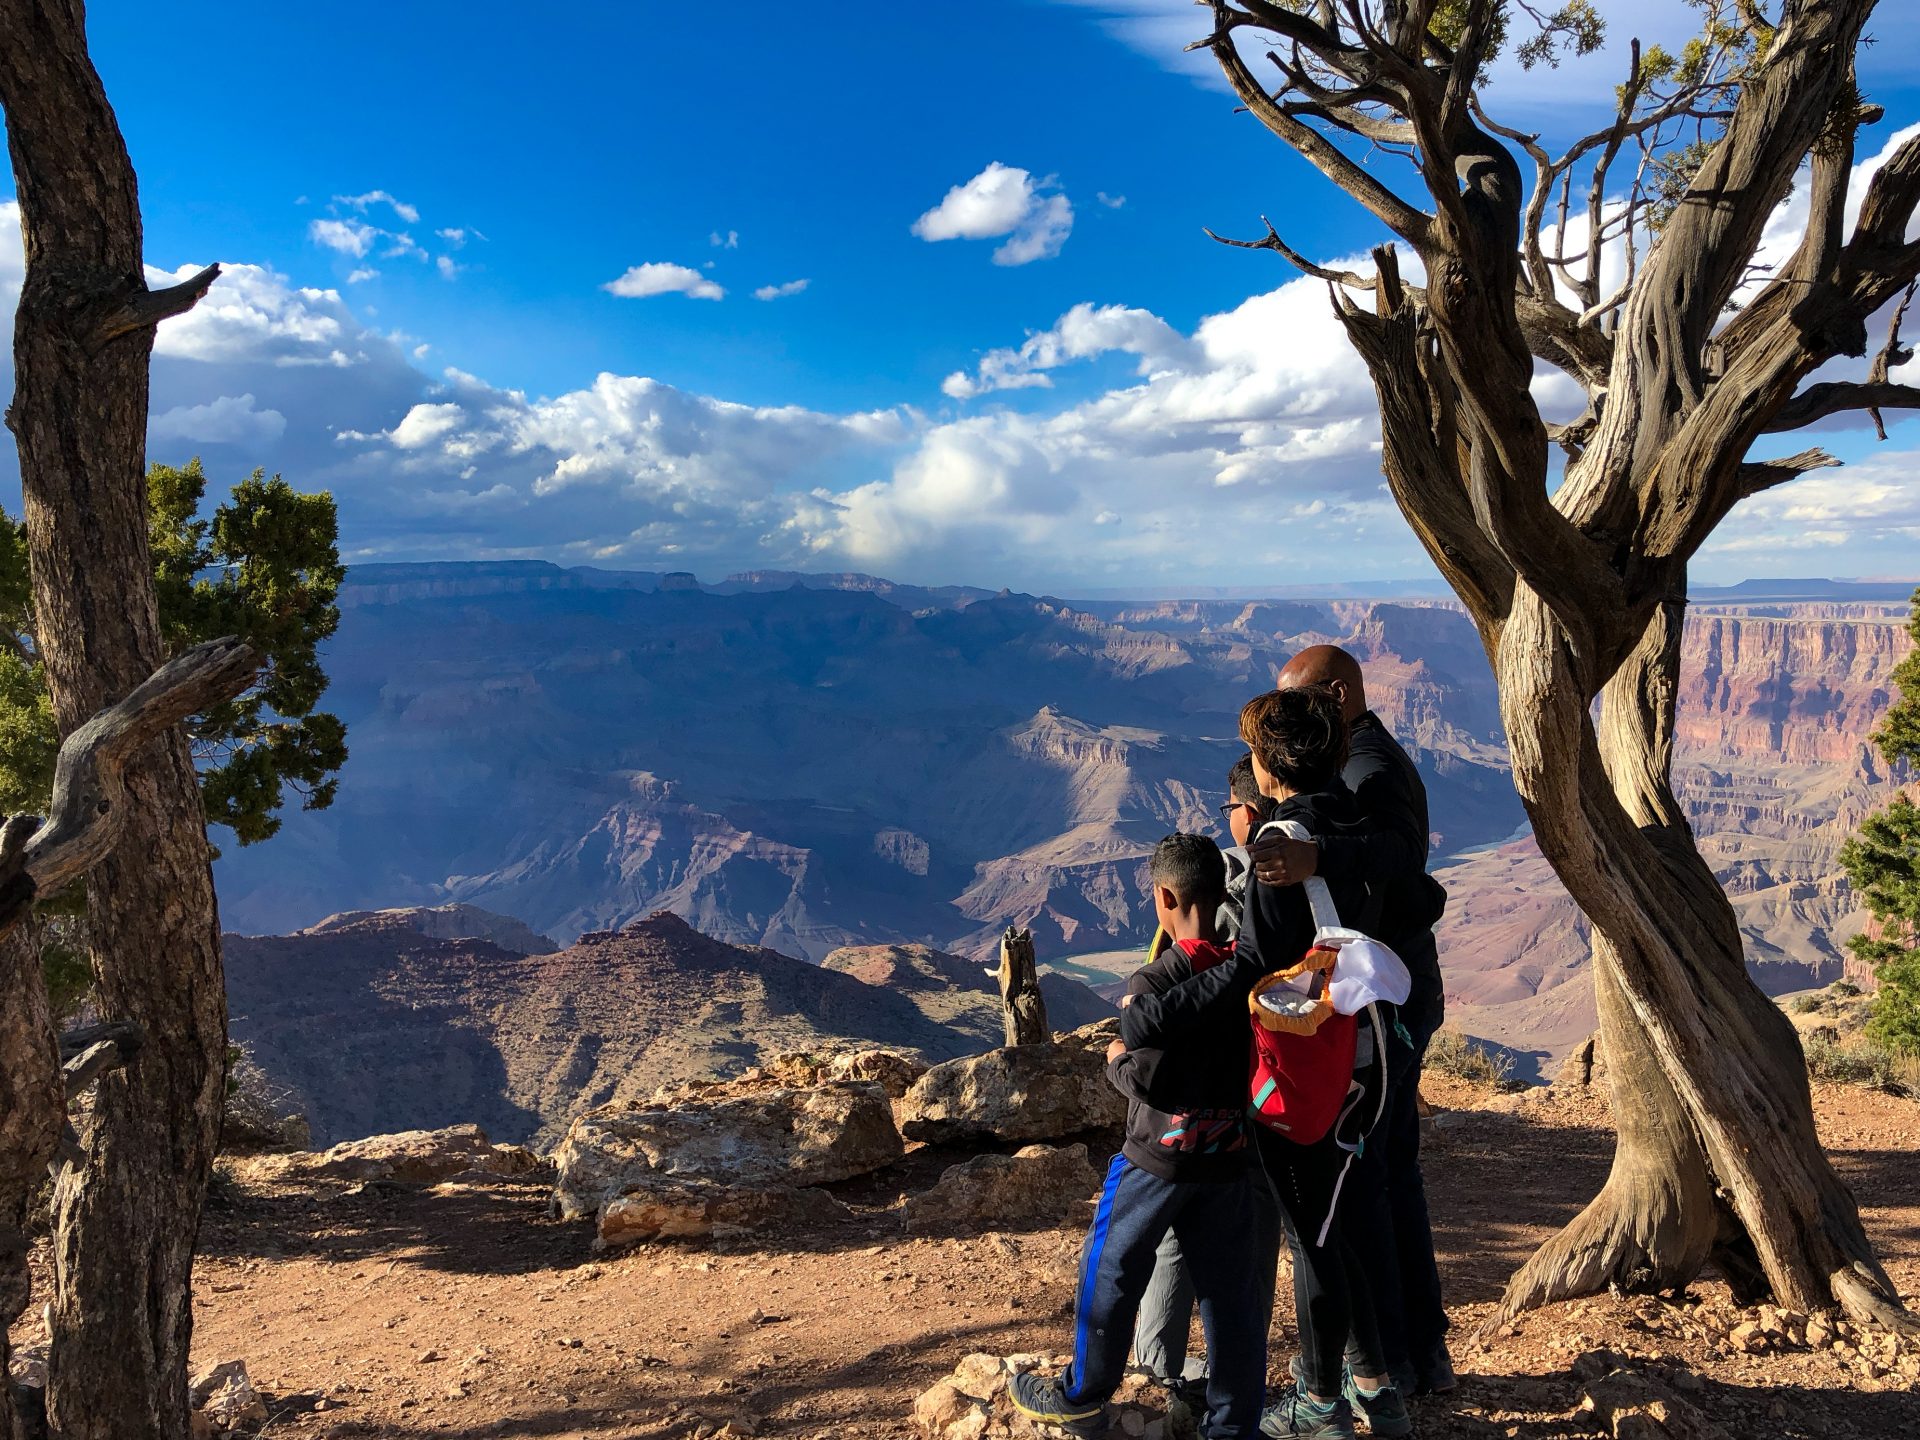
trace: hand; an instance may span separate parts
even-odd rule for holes
[[[1273,836],[1255,842],[1248,848],[1255,878],[1262,884],[1284,886],[1297,885],[1317,872],[1318,842],[1297,840],[1284,836]]]
[[[1132,992],[1121,996],[1119,1002],[1119,1006],[1123,1009],[1132,1003],[1137,998]]]
[[[1113,1039],[1106,1049],[1106,1060],[1109,1065],[1126,1052],[1127,1048],[1124,1041],[1120,1039]]]

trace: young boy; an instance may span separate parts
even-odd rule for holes
[[[1187,1353],[1196,1296],[1181,1257],[1178,1239],[1170,1231],[1160,1246],[1151,1280],[1140,1304],[1134,1346],[1135,1361],[1168,1390],[1188,1390],[1203,1372]],[[1215,922],[1220,938],[1230,941],[1238,936],[1248,883],[1252,877],[1247,845],[1272,805],[1260,792],[1249,755],[1242,755],[1228,771],[1228,800],[1219,806],[1235,845],[1223,851],[1225,891]],[[1123,1007],[1141,995],[1160,995],[1211,965],[1213,959],[1175,946],[1130,977]]]
[[[1243,991],[1165,1050],[1129,1049],[1118,1040],[1108,1050],[1108,1076],[1129,1101],[1125,1144],[1110,1167],[1081,1257],[1072,1360],[1061,1376],[1017,1375],[1009,1388],[1014,1405],[1029,1417],[1087,1437],[1106,1433],[1101,1407],[1123,1377],[1137,1310],[1165,1235],[1177,1236],[1197,1298],[1211,1362],[1203,1435],[1215,1440],[1257,1435],[1264,1390],[1267,1291],[1247,1255],[1264,1222],[1248,1174],[1245,1117],[1248,1065],[1247,1021]],[[1220,848],[1208,837],[1182,834],[1163,838],[1150,859],[1150,881],[1157,919],[1175,943],[1163,962],[1184,967],[1181,973],[1231,960],[1216,931],[1225,873]]]

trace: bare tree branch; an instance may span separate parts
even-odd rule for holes
[[[1303,273],[1309,276],[1362,291],[1373,291],[1376,282],[1350,270],[1335,270],[1315,264],[1288,245],[1278,234],[1267,217],[1263,215],[1261,219],[1268,232],[1265,238],[1258,240],[1241,240],[1221,236],[1203,226],[1203,232],[1212,240],[1230,247],[1271,250],[1281,255]]]
[[[1820,382],[1797,394],[1763,426],[1763,433],[1777,433],[1797,429],[1845,411],[1920,408],[1920,387],[1892,382]]]
[[[165,664],[129,696],[72,732],[58,752],[50,818],[17,848],[18,872],[30,883],[24,898],[9,894],[8,913],[0,914],[0,925],[16,921],[33,893],[51,894],[85,873],[111,850],[118,832],[117,812],[126,799],[120,772],[141,747],[160,732],[243,689],[258,667],[259,657],[250,647],[231,637],[198,645]],[[20,834],[25,825],[11,820],[0,836],[0,851]]]
[[[95,351],[113,340],[136,331],[157,326],[161,321],[187,312],[204,296],[221,272],[221,267],[214,263],[185,281],[159,290],[142,289],[117,305],[102,316],[90,336],[90,348]]]
[[[1737,484],[1741,498],[1746,498],[1772,487],[1793,480],[1815,469],[1836,467],[1842,463],[1822,449],[1814,448],[1795,455],[1772,460],[1742,463],[1737,472]]]

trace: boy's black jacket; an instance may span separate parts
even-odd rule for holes
[[[1245,1169],[1248,1153],[1245,1115],[1250,1061],[1250,1037],[1244,1013],[1235,1024],[1230,1017],[1195,1028],[1171,1049],[1131,1048],[1108,1063],[1108,1077],[1129,1101],[1123,1153],[1131,1163],[1165,1180],[1180,1182],[1210,1182],[1234,1179]],[[1193,978],[1193,960],[1177,943],[1128,979],[1129,1009]],[[1211,968],[1232,964],[1230,955]]]
[[[1272,886],[1255,882],[1249,886],[1237,947],[1233,957],[1167,989],[1165,993],[1138,997],[1121,1011],[1121,1034],[1128,1048],[1174,1051],[1186,1045],[1222,1045],[1230,1027],[1238,1037],[1236,1053],[1241,1067],[1240,1105],[1245,1108],[1251,1063],[1248,994],[1260,976],[1296,964],[1310,947],[1315,928],[1305,890],[1300,886]],[[1326,790],[1292,797],[1276,806],[1272,819],[1299,821],[1315,838],[1354,834],[1360,825],[1354,796],[1336,779]],[[1369,897],[1361,879],[1328,877],[1329,889],[1344,921],[1365,929]]]

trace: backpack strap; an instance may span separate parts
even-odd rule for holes
[[[1317,932],[1314,944],[1334,948],[1361,937],[1360,933],[1344,926],[1331,892],[1324,879],[1316,874],[1301,882],[1307,895]],[[1298,841],[1313,841],[1313,835],[1298,821],[1284,819],[1266,822],[1254,838],[1260,839],[1273,832]]]

